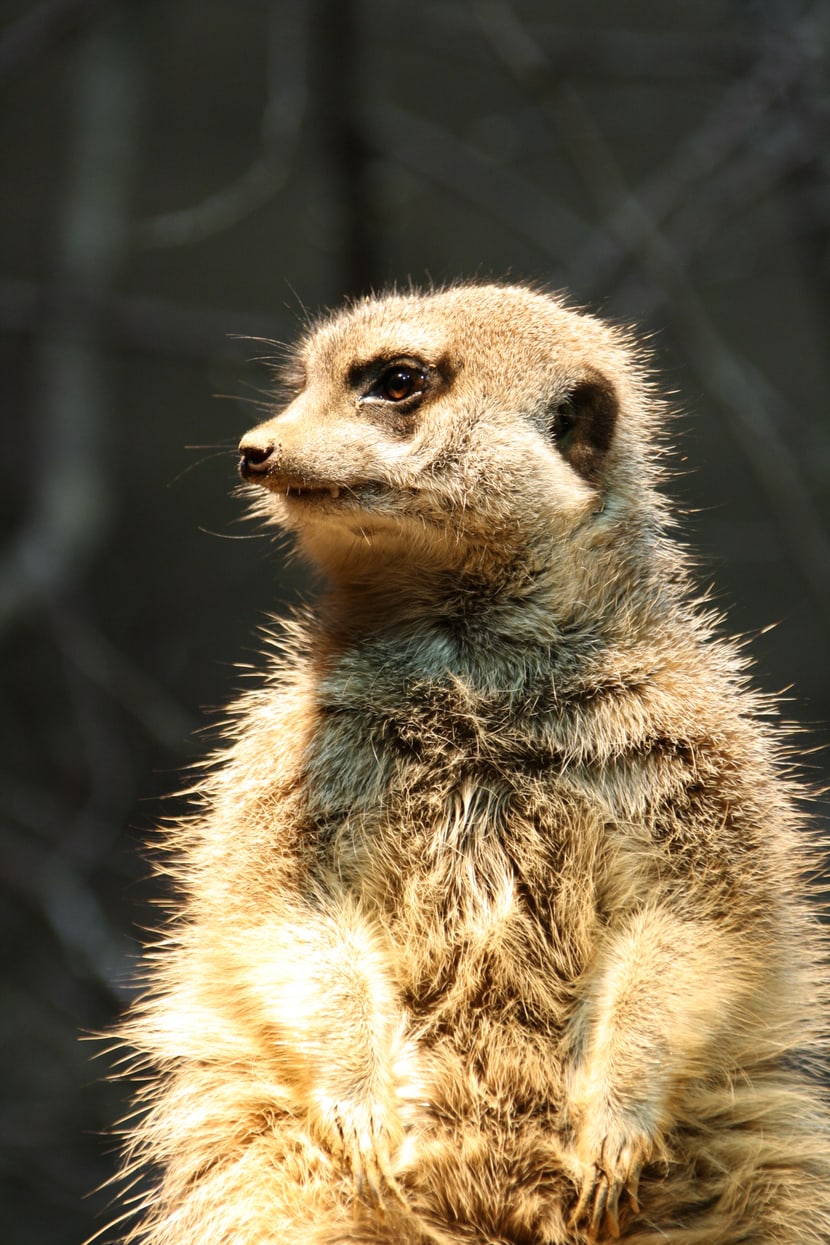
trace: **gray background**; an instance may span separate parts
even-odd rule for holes
[[[830,613],[828,378],[828,5],[779,0],[457,2],[453,0],[176,0],[7,2],[0,5],[0,573],[2,861],[2,1237],[6,1245],[77,1242],[106,1222],[108,1194],[89,1195],[114,1169],[110,1128],[125,1102],[79,1035],[106,1027],[127,998],[140,930],[157,921],[146,853],[152,829],[173,813],[186,766],[208,747],[203,728],[244,679],[236,662],[253,664],[266,615],[314,592],[309,576],[240,516],[233,448],[267,394],[266,347],[243,336],[290,340],[314,311],[386,283],[488,276],[538,280],[650,335],[663,385],[676,397],[672,494],[688,513],[682,527],[733,633],[747,634],[766,690],[790,689],[783,713],[806,726],[796,750],[812,782],[826,779],[830,681],[824,638]]]

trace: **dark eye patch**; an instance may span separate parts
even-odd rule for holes
[[[356,364],[350,369],[348,380],[360,403],[375,408],[384,419],[394,416],[407,416],[419,406],[422,400],[435,391],[441,379],[438,367],[411,355],[391,355]],[[406,428],[410,428],[410,421],[406,420]]]
[[[566,395],[559,397],[549,412],[549,429],[551,437],[558,450],[575,471],[591,484],[596,484],[600,481],[605,460],[612,443],[618,412],[617,395],[609,382],[598,374],[577,383]]]

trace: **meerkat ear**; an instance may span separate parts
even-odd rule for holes
[[[558,450],[575,471],[591,484],[599,483],[605,461],[613,439],[618,409],[617,397],[612,385],[598,373],[594,373],[581,380],[551,407],[549,425],[552,438]]]

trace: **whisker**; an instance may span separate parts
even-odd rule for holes
[[[209,536],[227,540],[241,541],[248,540],[257,540],[266,539],[267,533],[261,532],[257,532],[242,534],[232,534],[225,532],[221,532],[198,525],[198,531]]]
[[[193,470],[200,467],[206,463],[220,457],[227,457],[234,452],[229,445],[206,455],[195,461],[188,464],[166,483],[168,489],[178,482],[187,474]],[[201,448],[199,447],[183,447],[186,448]]]
[[[257,396],[253,397],[243,394],[238,394],[216,393],[212,395],[214,399],[232,401],[247,404],[263,404],[267,401],[269,405],[273,405],[273,391],[269,389],[260,389],[253,386],[249,386]]]

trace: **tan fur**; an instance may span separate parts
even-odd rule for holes
[[[295,399],[242,441],[243,466],[265,514],[292,532],[329,585],[318,609],[287,628],[260,687],[238,704],[228,744],[202,785],[200,811],[174,835],[171,860],[179,895],[166,938],[149,956],[149,991],[125,1031],[149,1078],[128,1148],[133,1170],[157,1172],[131,1238],[153,1245],[333,1245],[340,1242],[565,1244],[589,1237],[668,1245],[813,1245],[830,1240],[830,1143],[824,1106],[809,1066],[822,1052],[823,950],[803,879],[812,862],[766,705],[745,688],[741,660],[690,600],[682,553],[667,538],[654,437],[661,411],[637,351],[624,334],[527,288],[462,286],[440,292],[369,299],[320,324],[298,348],[287,378]]]

